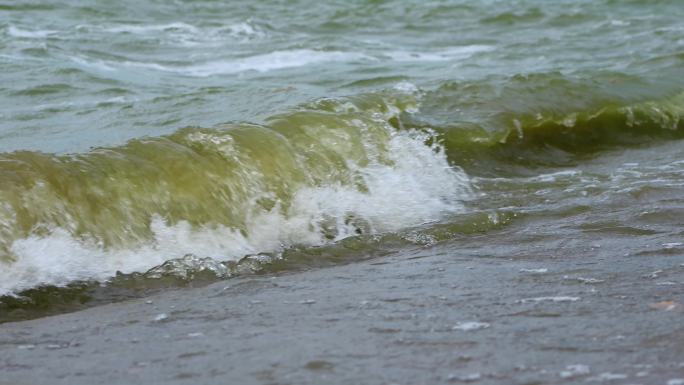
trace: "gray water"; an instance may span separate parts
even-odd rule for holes
[[[677,1],[526,1],[356,1],[350,2],[264,1],[253,4],[215,1],[44,1],[0,4],[0,268],[3,320],[18,319],[145,295],[149,291],[254,273],[270,273],[346,263],[421,246],[447,245],[456,250],[473,237],[510,228],[508,244],[543,239],[544,248],[572,246],[581,233],[597,234],[630,243],[636,256],[677,252],[681,247],[681,188],[684,178],[680,139],[684,134],[684,7]]]

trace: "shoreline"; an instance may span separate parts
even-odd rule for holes
[[[554,250],[532,250],[529,245],[511,246],[507,257],[469,248],[488,239],[484,236],[464,240],[460,250],[449,244],[413,249],[366,261],[287,274],[231,279],[199,288],[171,290],[148,297],[40,319],[0,325],[0,364],[3,374],[0,384],[126,384],[135,383],[268,384],[351,383],[392,384],[479,383],[487,384],[576,383],[588,381],[619,383],[667,384],[684,377],[684,330],[680,322],[684,309],[684,257],[678,255],[622,256],[614,249],[609,259],[587,241],[569,256],[548,257]]]

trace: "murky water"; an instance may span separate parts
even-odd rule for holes
[[[481,254],[485,237],[506,233],[506,244],[531,245],[516,252],[533,255],[536,246],[545,250],[590,247],[601,259],[626,254],[639,258],[680,253],[683,169],[682,147],[684,102],[684,9],[678,1],[479,1],[363,1],[348,2],[266,1],[253,4],[213,1],[59,1],[0,4],[0,267],[1,321],[28,318],[246,274],[271,273],[342,264],[434,245]],[[491,253],[507,255],[508,247],[493,247]],[[584,244],[589,234],[596,244]]]

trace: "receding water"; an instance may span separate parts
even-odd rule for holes
[[[160,279],[187,281],[350,262],[392,250],[443,243],[459,248],[459,240],[501,229],[517,222],[535,223],[536,232],[511,232],[522,242],[553,230],[561,240],[579,231],[624,237],[641,246],[640,237],[663,236],[661,251],[675,249],[681,225],[684,154],[679,141],[684,135],[684,10],[679,1],[361,1],[329,2],[297,1],[226,2],[217,1],[86,1],[0,2],[0,291],[3,308],[81,306],[83,302],[116,300],[161,287]]]

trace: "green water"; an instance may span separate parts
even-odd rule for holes
[[[512,76],[557,73],[562,83],[565,77],[579,76],[590,79],[583,90],[546,94],[546,103],[560,109],[577,106],[578,101],[628,78],[632,83],[616,92],[620,99],[660,98],[681,87],[682,47],[681,5],[676,0],[651,2],[625,1],[429,1],[356,1],[350,2],[262,1],[252,4],[216,1],[169,2],[157,1],[91,1],[7,2],[2,4],[0,54],[2,124],[0,128],[1,150],[33,149],[50,152],[84,151],[93,146],[120,144],[134,137],[167,134],[186,126],[210,127],[227,121],[257,121],[297,104],[319,98],[378,91],[405,80],[425,89],[443,88],[445,83],[466,82],[470,90],[491,88],[494,93],[507,86]],[[518,100],[513,93],[487,106],[461,105],[468,115],[479,117],[506,111],[512,106],[533,113],[542,106]],[[448,100],[443,105],[453,111]]]
[[[500,228],[523,218],[549,225],[572,218],[575,227],[594,230],[597,218],[576,216],[602,208],[603,204],[655,190],[665,195],[657,210],[677,212],[683,168],[677,142],[684,134],[684,7],[677,1],[402,1],[263,1],[252,4],[215,1],[48,1],[0,3],[0,292],[7,294],[40,286],[111,280],[118,271],[125,273],[110,286],[155,287],[154,279],[191,267],[221,277],[256,271],[276,271],[357,260],[414,245],[429,245]],[[612,222],[616,227],[651,231],[622,223],[619,217]],[[663,231],[676,233],[679,223],[674,221]],[[185,265],[176,259],[191,254]],[[62,299],[73,301],[67,289]]]

